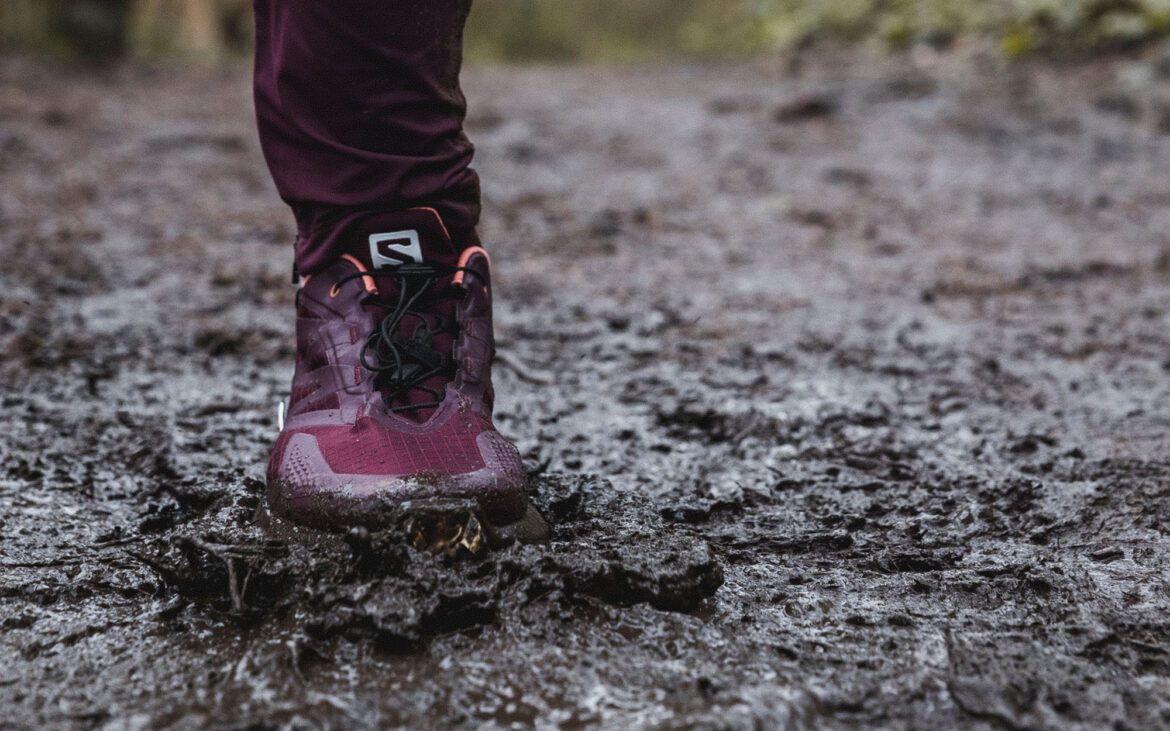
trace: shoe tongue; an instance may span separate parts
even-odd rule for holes
[[[438,214],[432,209],[418,208],[391,213],[371,215],[358,222],[351,231],[352,244],[348,253],[360,261],[369,270],[397,267],[408,263],[420,263],[457,266],[459,254]],[[452,300],[424,300],[418,301],[429,327],[438,327],[438,317],[454,318],[456,308]],[[416,387],[403,394],[400,405],[429,403],[435,400],[435,395]],[[437,353],[452,353],[453,338],[448,332],[436,334],[429,343]],[[384,298],[395,299],[398,285],[394,278],[378,277],[376,285]],[[420,324],[417,316],[407,316],[402,321],[399,331],[404,337],[410,338]],[[434,412],[433,407],[400,412],[402,417],[423,422]],[[444,389],[450,383],[447,376],[436,374],[421,384],[437,391]],[[370,305],[380,319],[388,313],[382,306]],[[445,278],[448,284],[453,272]],[[436,289],[445,285],[437,282]]]
[[[369,269],[397,266],[401,264],[415,262],[456,266],[458,259],[458,253],[442,221],[433,209],[418,208],[397,212],[371,215],[355,224],[351,238],[352,244],[348,253],[356,258]]]

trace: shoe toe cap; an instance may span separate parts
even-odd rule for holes
[[[527,506],[527,485],[520,455],[510,442],[494,430],[481,433],[475,440],[484,463],[476,469],[454,473],[427,471],[414,474],[347,474],[334,472],[314,434],[294,433],[279,442],[270,464],[268,479],[268,501],[273,512],[298,522],[319,527],[343,527],[351,525],[379,526],[404,501],[436,498],[464,498],[477,500],[489,522],[501,525],[521,519]]]

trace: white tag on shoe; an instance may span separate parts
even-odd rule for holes
[[[423,263],[423,258],[419,236],[416,230],[401,231],[375,234],[369,236],[371,262],[375,269],[387,266],[396,267],[406,262]]]

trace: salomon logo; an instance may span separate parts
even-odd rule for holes
[[[423,259],[419,236],[417,230],[408,230],[376,234],[369,235],[371,262],[375,269],[387,266],[395,267],[409,261],[422,264]]]

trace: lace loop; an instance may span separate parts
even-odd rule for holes
[[[454,376],[456,364],[452,354],[441,352],[434,347],[434,339],[441,334],[458,335],[459,327],[456,317],[428,312],[428,307],[444,301],[465,298],[467,289],[450,284],[442,287],[442,280],[449,280],[457,272],[479,276],[476,271],[468,267],[452,267],[433,264],[405,263],[397,266],[357,272],[339,279],[334,286],[338,288],[350,281],[366,277],[396,279],[397,298],[383,298],[378,292],[363,296],[362,304],[378,307],[387,313],[366,339],[358,353],[361,366],[374,373],[376,386],[381,392],[386,409],[396,413],[441,406],[446,394],[445,389],[426,385],[426,381],[437,375]],[[421,391],[431,397],[424,403],[408,403],[412,391]],[[414,319],[413,329],[405,325]]]

